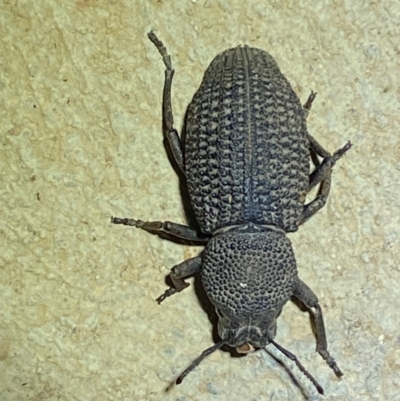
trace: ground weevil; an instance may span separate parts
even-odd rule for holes
[[[203,352],[176,380],[177,384],[208,355],[225,345],[235,348],[240,354],[264,348],[270,343],[292,360],[322,394],[324,390],[293,354],[275,342],[277,319],[287,301],[293,296],[313,312],[316,330],[317,351],[339,378],[343,374],[328,351],[321,307],[315,294],[298,276],[294,253],[286,233],[296,231],[299,226],[325,205],[330,189],[332,167],[351,146],[350,142],[331,155],[307,132],[306,118],[315,97],[313,91],[303,107],[273,58],[266,51],[246,46],[229,49],[216,56],[206,71],[202,82],[188,108],[185,126],[186,134],[184,144],[174,127],[171,100],[171,86],[174,73],[170,56],[162,42],[151,31],[148,36],[160,53],[166,68],[163,96],[163,115],[164,135],[177,165],[185,176],[190,201],[200,230],[170,222],[149,222],[133,219],[112,217],[112,223],[138,227],[154,234],[176,238],[206,246],[202,253],[173,267],[170,276],[173,285],[156,300],[160,303],[168,296],[181,291],[189,285],[183,279],[199,272],[203,287],[218,316],[218,334],[221,340]],[[315,198],[305,205],[306,194],[318,184],[320,188]],[[310,174],[310,159],[315,166]]]

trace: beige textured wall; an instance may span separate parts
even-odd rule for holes
[[[295,247],[301,278],[315,290],[323,306],[331,352],[346,375],[339,381],[316,353],[308,315],[289,302],[279,320],[277,340],[295,353],[324,386],[327,400],[400,400],[399,274],[400,196],[399,98],[400,4],[397,0],[357,1],[244,1],[240,0],[120,1],[3,0],[0,5],[1,214],[0,239],[0,400],[80,400],[87,401],[130,400],[319,400],[314,388],[287,359],[280,357],[302,387],[296,387],[286,369],[264,351],[237,360],[224,351],[213,354],[180,385],[165,391],[171,381],[212,341],[211,325],[192,287],[159,306],[153,300],[166,289],[164,279],[170,267],[200,250],[167,242],[142,231],[109,224],[110,215],[185,222],[176,175],[169,165],[162,143],[160,114],[163,68],[159,55],[145,35],[152,28],[168,46],[176,71],[173,92],[176,127],[182,126],[182,117],[207,65],[218,52],[243,42],[270,51],[304,102],[312,88],[319,93],[309,119],[309,131],[330,151],[351,140],[355,146],[334,170],[332,194],[326,207],[291,237]]]

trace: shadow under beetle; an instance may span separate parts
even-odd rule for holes
[[[191,204],[200,230],[171,222],[147,222],[133,219],[112,217],[112,223],[138,227],[154,234],[171,237],[206,246],[202,253],[173,267],[170,276],[173,286],[156,300],[160,303],[169,296],[189,286],[183,279],[200,272],[202,284],[218,315],[218,334],[221,340],[203,352],[176,380],[177,384],[208,355],[224,345],[236,348],[237,352],[244,353],[264,348],[270,343],[292,360],[322,394],[324,390],[293,354],[275,342],[277,319],[287,301],[293,296],[307,306],[313,313],[316,329],[317,351],[339,378],[342,374],[334,359],[329,355],[321,307],[315,294],[298,276],[296,263],[291,244],[285,233],[296,231],[299,226],[325,205],[330,189],[332,167],[351,146],[350,142],[331,155],[307,132],[306,118],[316,94],[312,92],[305,105],[301,106],[297,96],[271,56],[263,50],[246,46],[229,49],[216,56],[206,71],[202,82],[188,108],[186,124],[186,137],[183,145],[174,127],[171,103],[171,86],[174,72],[169,54],[163,44],[151,31],[148,36],[160,53],[166,66],[163,96],[163,113],[164,133],[175,161],[185,176]],[[305,205],[306,194],[319,184],[318,195]],[[310,159],[315,167],[310,175]]]

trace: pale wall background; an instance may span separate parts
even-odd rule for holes
[[[396,1],[244,1],[240,0],[120,1],[3,0],[0,6],[1,31],[0,106],[1,123],[0,332],[0,400],[81,400],[86,401],[126,400],[322,400],[293,364],[281,357],[288,370],[264,351],[239,359],[220,351],[208,358],[180,385],[165,391],[177,375],[204,349],[213,344],[211,323],[198,301],[193,286],[159,306],[153,300],[165,290],[164,278],[171,266],[197,253],[199,249],[180,246],[133,228],[110,225],[110,215],[185,222],[177,177],[169,164],[162,142],[160,109],[164,64],[145,34],[153,28],[170,50],[176,71],[173,92],[176,126],[181,128],[184,112],[212,58],[224,49],[244,43],[270,51],[304,102],[312,88],[319,93],[309,119],[309,131],[331,152],[350,139],[355,145],[334,169],[332,194],[326,207],[292,236],[301,277],[317,292],[323,306],[331,352],[346,375],[339,381],[317,354],[308,314],[289,302],[279,320],[277,340],[294,352],[325,388],[327,400],[400,400],[400,333],[399,248],[400,158],[399,135],[400,57],[400,3]],[[290,372],[300,385],[291,381]]]

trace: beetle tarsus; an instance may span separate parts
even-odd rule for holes
[[[165,292],[156,299],[156,302],[160,305],[166,298],[171,296],[176,293],[179,292],[176,288],[172,287],[169,287]]]

